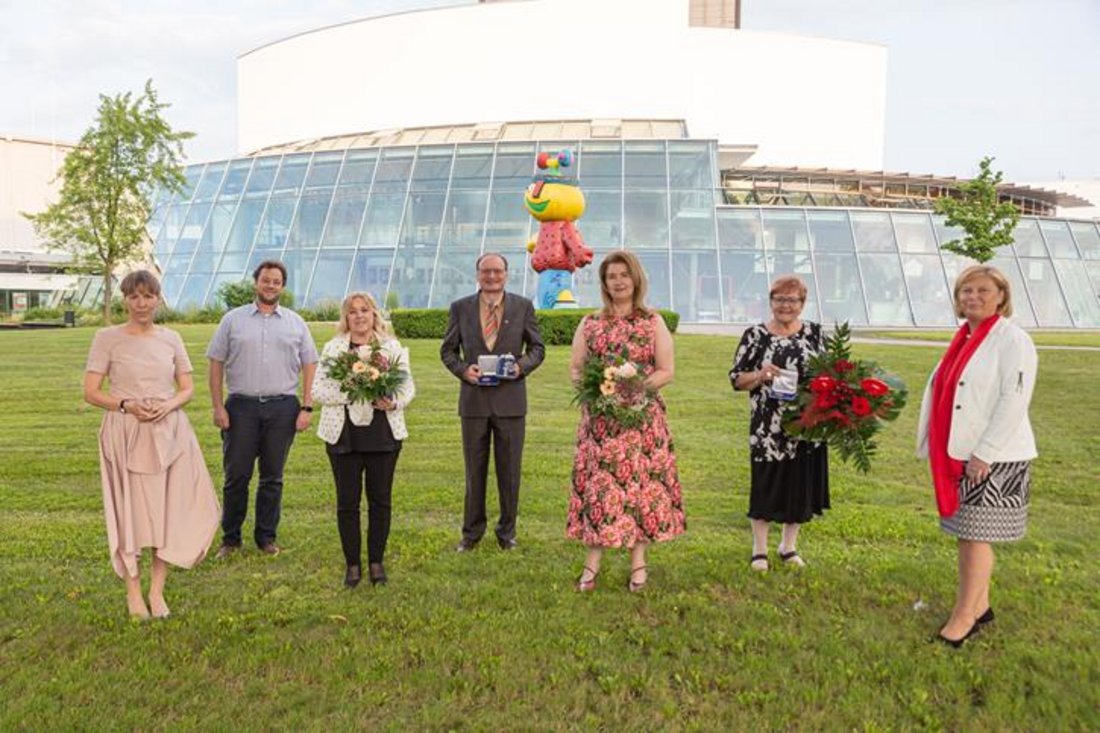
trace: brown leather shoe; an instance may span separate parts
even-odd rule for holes
[[[222,543],[217,551],[215,558],[218,560],[224,560],[234,553],[241,549],[240,545],[226,543]]]
[[[275,556],[281,553],[281,549],[273,540],[259,547],[260,551],[268,555]]]

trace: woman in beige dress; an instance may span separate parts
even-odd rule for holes
[[[206,555],[219,522],[220,511],[211,479],[192,427],[182,408],[193,396],[192,366],[179,334],[154,324],[153,317],[160,300],[160,284],[150,272],[142,270],[127,274],[120,287],[129,317],[127,323],[97,331],[89,352],[84,383],[84,400],[105,410],[99,434],[101,475],[109,549],[114,570],[125,581],[130,616],[165,618],[170,614],[163,594],[169,564],[190,569]],[[142,594],[138,562],[144,547],[153,548],[148,604]]]

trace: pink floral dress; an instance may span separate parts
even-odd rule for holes
[[[648,419],[642,427],[628,428],[611,419],[590,416],[587,407],[583,408],[579,425],[566,535],[593,547],[633,547],[636,542],[658,542],[672,539],[685,530],[680,483],[663,401],[658,396],[648,407]],[[582,327],[588,353],[609,360],[627,350],[629,358],[647,375],[654,370],[656,357],[656,314],[649,316],[639,313],[625,317],[613,317],[595,313],[585,318]]]

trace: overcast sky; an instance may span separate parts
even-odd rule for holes
[[[889,50],[885,169],[948,175],[971,175],[984,154],[994,155],[1010,181],[1100,178],[1100,0],[743,0],[742,28],[795,33],[884,44]],[[198,133],[187,149],[192,160],[230,157],[236,150],[236,56],[260,45],[321,26],[399,10],[454,4],[454,0],[49,0],[0,0],[0,133],[75,141],[93,121],[98,94],[138,90],[152,77],[174,127]]]

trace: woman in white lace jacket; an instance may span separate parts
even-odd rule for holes
[[[403,411],[415,396],[415,387],[409,366],[408,350],[402,347],[371,296],[366,293],[351,293],[343,301],[337,335],[324,346],[313,389],[313,400],[323,406],[317,434],[325,442],[336,485],[337,522],[346,564],[344,584],[351,589],[361,581],[361,537],[360,506],[362,494],[366,492],[368,507],[368,528],[367,533],[369,577],[372,584],[385,583],[387,579],[383,563],[390,525],[393,476],[403,441],[408,435]],[[370,403],[352,402],[329,373],[328,362],[344,352],[365,346],[379,348],[404,376],[394,395],[377,399]]]

